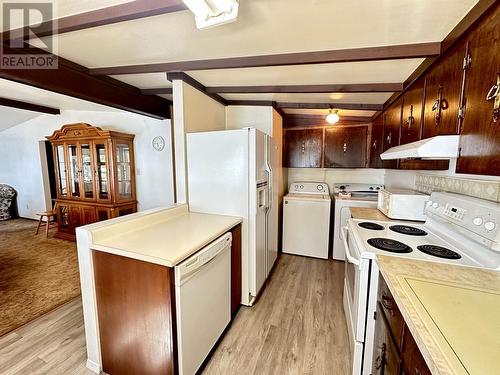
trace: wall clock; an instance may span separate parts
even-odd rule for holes
[[[161,136],[157,136],[153,138],[152,143],[153,148],[158,152],[163,150],[165,146],[165,139]]]

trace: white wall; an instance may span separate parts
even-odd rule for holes
[[[306,181],[323,182],[328,184],[331,192],[333,191],[333,185],[339,183],[357,183],[380,184],[384,184],[385,170],[381,169],[355,169],[333,168],[288,168],[288,185],[296,181]]]
[[[0,132],[0,183],[6,183],[13,186],[18,192],[18,207],[20,216],[30,218],[36,218],[35,212],[43,211],[50,208],[46,206],[42,169],[43,156],[40,152],[39,141],[45,140],[45,136],[51,135],[53,131],[59,129],[65,124],[79,122],[85,122],[102,128],[126,132],[135,134],[134,144],[135,152],[138,211],[160,206],[173,204],[173,176],[170,120],[158,120],[126,112],[64,111],[59,115],[43,115]],[[166,144],[162,152],[155,151],[151,144],[152,139],[159,135],[163,136]]]
[[[226,106],[226,129],[240,129],[246,127],[253,127],[269,135],[273,136],[273,118],[274,108],[270,106]]]
[[[424,174],[436,176],[447,176],[460,179],[468,179],[484,181],[500,181],[500,176],[473,175],[469,174],[461,174],[455,172],[456,166],[456,159],[451,159],[449,169],[444,171],[435,171],[419,170],[415,171],[393,170],[386,170],[385,183],[387,187],[398,188],[408,188],[413,189],[415,186],[415,182],[417,174]]]
[[[186,133],[217,130],[225,130],[225,107],[221,104],[203,93],[180,80],[175,80],[172,82],[173,88],[173,115],[174,137],[175,170],[176,200],[177,203],[187,203],[187,182],[186,147]]]

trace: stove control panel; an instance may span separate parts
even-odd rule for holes
[[[444,215],[445,215],[452,218],[456,220],[462,221],[464,220],[464,216],[466,212],[463,208],[458,207],[447,204],[444,209]]]
[[[319,182],[293,182],[289,188],[289,193],[295,193],[314,194],[329,195],[329,189],[328,184]]]
[[[440,192],[434,192],[427,203],[425,210],[427,216],[437,218],[443,221],[465,229],[460,232],[480,243],[494,250],[500,251],[500,204],[477,198],[450,193]]]

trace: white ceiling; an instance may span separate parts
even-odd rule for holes
[[[41,115],[40,113],[36,112],[28,111],[10,107],[0,106],[0,132],[11,127],[27,121],[31,119],[35,118]]]
[[[142,89],[143,88],[153,88],[172,87],[171,82],[167,80],[166,73],[146,73],[144,74],[135,74],[121,75],[117,75],[111,76],[114,78]]]
[[[238,21],[206,30],[196,30],[193,14],[189,11],[183,11],[77,31],[56,36],[59,55],[89,68],[217,58],[328,50],[441,41],[478,1],[476,0],[359,0],[353,1],[331,0],[241,0]],[[187,72],[205,86],[323,84],[376,83],[403,82],[424,59],[403,59],[397,60],[364,62],[196,71]],[[338,102],[383,104],[393,93],[333,93],[329,94],[223,94],[223,98],[238,100],[268,100],[298,102]],[[114,76],[118,79],[143,89],[150,88],[171,87],[164,73]],[[59,0],[59,15],[66,15],[124,2],[119,0],[91,1]]]
[[[192,12],[183,11],[63,34],[57,37],[61,56],[89,67],[95,67],[228,57],[339,49],[437,41],[441,41],[477,1],[473,0],[362,0],[352,1],[330,0],[241,0],[240,13],[236,22],[205,30],[196,29]]]
[[[120,110],[95,103],[45,90],[26,85],[3,79],[0,79],[0,97],[8,98],[21,101],[50,107],[62,110],[103,111],[120,111]]]
[[[284,85],[331,84],[358,83],[395,83],[402,82],[419,66],[423,59],[407,59],[403,60],[393,60],[347,63],[303,65],[233,69],[192,71],[186,73],[207,86],[236,86]]]
[[[86,1],[78,0],[51,0],[50,2],[53,6],[53,18],[60,18],[91,11],[107,7],[129,2],[134,0],[84,0]],[[22,18],[11,18],[11,29],[15,29],[24,26]],[[30,17],[30,24],[40,23],[41,19],[41,15],[37,12],[31,12]],[[0,19],[0,26],[3,31],[3,19]],[[38,1],[32,1],[35,3]]]
[[[7,98],[38,105],[46,106],[61,110],[96,111],[116,112],[120,110],[102,105],[79,99],[49,91],[18,83],[0,78],[0,97]],[[42,113],[23,110],[8,107],[0,106],[0,131],[19,124],[36,117],[42,115]]]

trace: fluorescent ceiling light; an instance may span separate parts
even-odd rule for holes
[[[187,7],[194,13],[195,17],[196,25],[198,29],[204,29],[231,22],[235,21],[237,19],[239,4],[238,0],[183,0]]]

